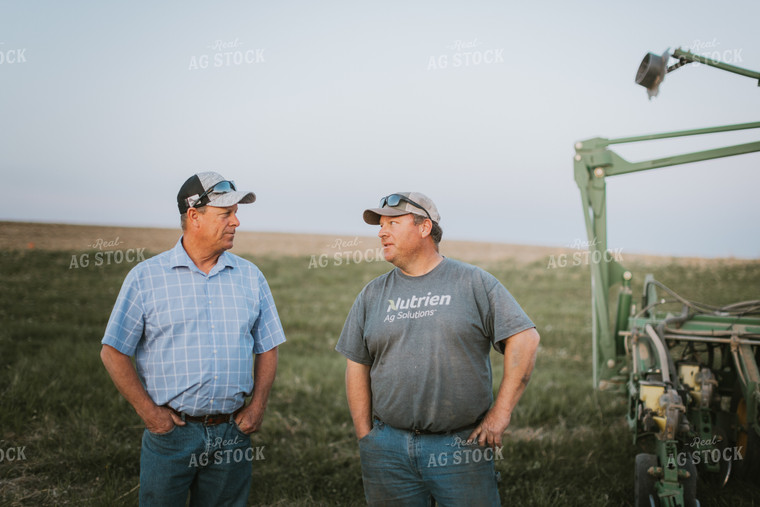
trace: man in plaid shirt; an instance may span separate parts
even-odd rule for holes
[[[226,251],[233,247],[234,233],[240,223],[236,216],[239,204],[254,203],[255,194],[236,190],[234,183],[212,171],[194,175],[183,184],[177,197],[183,234],[174,248],[138,264],[127,275],[113,309],[102,342],[101,358],[116,387],[145,422],[141,452],[140,505],[184,506],[189,492],[192,505],[245,505],[251,485],[253,453],[249,434],[259,431],[277,366],[277,347],[286,340],[269,286],[260,270],[254,264]],[[257,449],[255,459],[263,459]],[[244,401],[252,394],[249,405]]]

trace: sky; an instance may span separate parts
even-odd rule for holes
[[[135,2],[0,0],[0,166],[4,188],[0,220],[158,227],[179,227],[176,194],[183,182],[194,173],[213,170],[257,195],[256,204],[240,206],[241,230],[328,234],[342,237],[377,233],[361,219],[362,211],[392,192],[419,191],[433,198],[440,212],[444,238],[564,247],[587,241],[582,206],[573,175],[574,144],[592,137],[613,138],[760,121],[760,88],[755,80],[703,65],[688,65],[668,75],[652,101],[634,79],[643,55],[681,48],[760,72],[760,1],[647,1],[633,2],[391,1],[305,1]],[[689,256],[760,258],[760,153],[607,178],[609,247],[623,252]],[[760,128],[734,133],[614,146],[611,150],[632,161],[760,140]]]

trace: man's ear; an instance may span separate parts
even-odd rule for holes
[[[425,219],[420,225],[421,229],[420,228],[421,237],[424,238],[428,237],[432,232],[432,223],[429,219]]]
[[[188,226],[193,226],[197,225],[197,222],[200,214],[196,208],[189,208],[187,211],[187,222]]]

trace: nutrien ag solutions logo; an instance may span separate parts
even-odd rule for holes
[[[437,295],[433,296],[431,291],[424,296],[414,296],[403,299],[399,297],[395,300],[389,299],[384,322],[393,322],[396,318],[401,319],[416,319],[435,315],[437,308],[426,308],[441,306],[449,306],[451,301],[451,295]]]

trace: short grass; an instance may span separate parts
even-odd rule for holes
[[[128,264],[69,269],[72,252],[5,251],[0,256],[0,450],[23,447],[23,460],[0,460],[0,505],[137,505],[141,421],[114,388],[99,359],[100,339]],[[620,396],[591,389],[589,273],[582,265],[548,270],[546,261],[526,265],[505,261],[486,265],[510,290],[537,324],[543,340],[532,381],[517,409],[505,440],[504,459],[496,463],[502,477],[500,488],[505,504],[527,506],[567,505],[582,506],[632,505],[634,445],[624,420],[625,400]],[[253,437],[255,446],[264,446],[265,460],[255,462],[250,505],[364,505],[360,467],[343,385],[344,359],[333,349],[352,301],[364,284],[390,267],[382,262],[356,264],[309,269],[309,258],[255,258],[270,282],[289,341],[280,348],[280,366],[262,431]],[[653,272],[658,279],[692,299],[719,304],[759,297],[760,262],[715,264],[709,268],[693,268],[676,263],[656,266],[628,266],[636,274],[637,294],[645,272]],[[760,487],[735,480],[722,490],[700,483],[702,506],[760,505]],[[500,363],[494,356],[495,379],[500,379]]]

